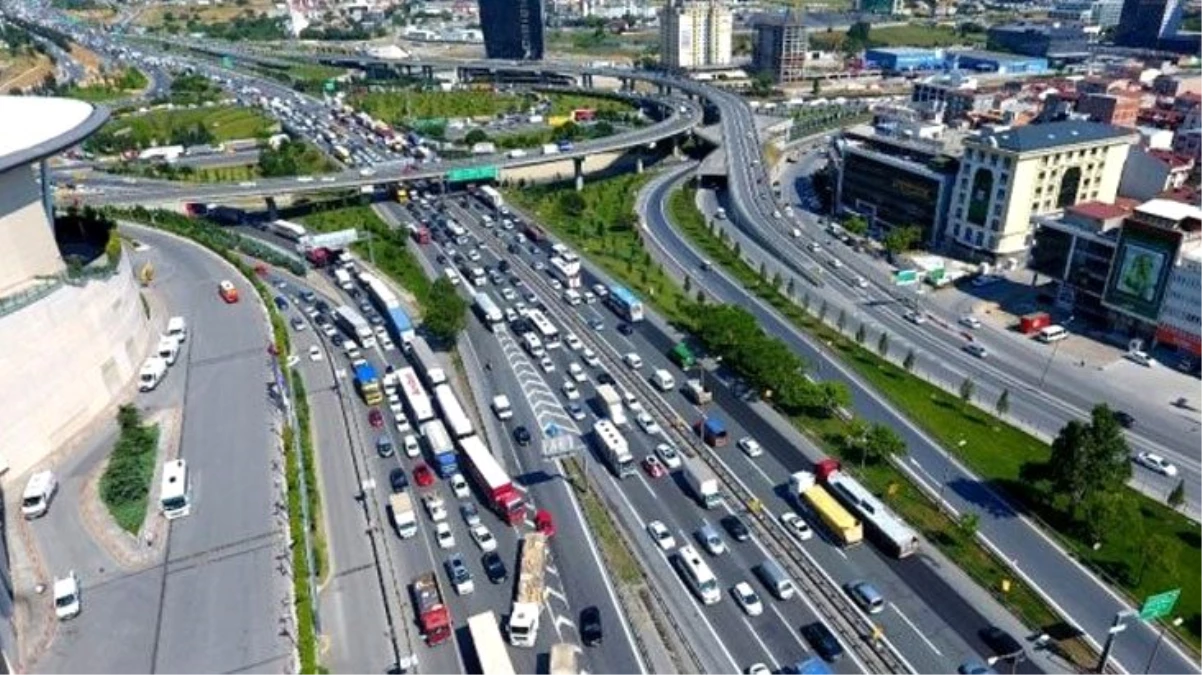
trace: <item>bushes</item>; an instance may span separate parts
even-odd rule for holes
[[[157,426],[143,424],[140,412],[132,405],[126,404],[119,409],[117,417],[120,430],[119,437],[100,481],[100,496],[118,525],[132,534],[137,534],[145,519],[151,483],[156,465],[159,430]]]

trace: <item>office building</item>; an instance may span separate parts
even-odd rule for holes
[[[762,15],[756,17],[753,23],[755,31],[755,40],[753,44],[753,73],[769,72],[776,83],[800,82],[804,77],[808,44],[807,31],[803,23],[803,17],[790,12],[786,14]]]
[[[1171,148],[1174,153],[1185,157],[1198,158],[1202,152],[1202,129],[1195,128],[1177,132],[1173,137]]]
[[[1175,37],[1179,28],[1182,17],[1182,0],[1124,0],[1122,11],[1115,35],[1115,43],[1120,46],[1149,49],[1157,49],[1163,46],[1162,43]],[[1196,53],[1197,45],[1196,39],[1193,46]]]
[[[1017,22],[990,27],[987,34],[987,49],[1046,58],[1051,64],[1058,65],[1083,61],[1089,57],[1088,45],[1089,39],[1082,24],[1077,23],[1039,22]]]
[[[1133,148],[1130,153],[1124,166],[1119,188],[1119,195],[1140,200],[1149,200],[1163,193],[1173,191],[1183,187],[1196,165],[1196,158],[1177,154],[1167,150]]]
[[[947,58],[950,65],[955,68],[983,73],[1014,74],[1030,75],[1047,73],[1049,69],[1048,59],[1041,57],[974,50],[948,52]]]
[[[1023,256],[1030,245],[1031,220],[1033,216],[1062,211],[1069,206],[1088,201],[1114,202],[1124,163],[1137,134],[1132,130],[1092,122],[1062,121],[997,131],[966,139],[948,220],[950,228],[947,239],[969,257],[994,259]]]
[[[544,52],[544,24],[542,0],[479,0],[479,13],[487,57],[491,59],[522,60],[542,60]]]
[[[1202,272],[1202,247],[1195,247],[1184,250],[1170,277],[1168,287],[1162,303],[1155,338],[1158,345],[1175,347],[1181,354],[1195,360],[1202,356]]]
[[[1123,4],[1122,0],[1063,0],[1054,5],[1048,14],[1048,19],[1063,21],[1075,22],[1104,29],[1117,25],[1120,20]]]
[[[946,65],[946,55],[942,49],[929,49],[910,47],[898,47],[894,48],[873,48],[865,50],[864,61],[871,66],[892,73],[940,70]]]
[[[1131,128],[1135,128],[1140,107],[1140,100],[1138,96],[1123,94],[1087,94],[1079,98],[1076,107],[1076,112],[1082,115],[1086,115],[1091,121]]]
[[[993,107],[997,92],[979,90],[977,80],[957,71],[949,73],[930,77],[914,85],[911,96],[911,100],[915,106],[936,113],[941,113],[945,124],[968,119],[971,113],[987,111]]]
[[[903,8],[902,0],[856,0],[855,5],[855,10],[862,14],[891,15],[900,14]]]
[[[1089,324],[1104,325],[1110,312],[1101,303],[1123,222],[1137,203],[1120,199],[1120,203],[1086,202],[1066,208],[1063,213],[1034,217],[1033,241],[1027,262],[1028,268],[1057,282],[1055,296],[1057,306],[1072,313],[1079,319]]]
[[[733,18],[730,8],[716,0],[669,0],[660,12],[661,62],[665,68],[683,70],[730,65],[732,54]]]

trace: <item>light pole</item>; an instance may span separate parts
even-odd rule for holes
[[[1118,634],[1126,630],[1127,626],[1126,619],[1139,618],[1139,613],[1131,610],[1125,610],[1117,613],[1114,618],[1111,626],[1108,630],[1108,635],[1097,666],[1095,672],[1100,673],[1104,673],[1115,640]]]
[[[1063,342],[1063,338],[1056,341],[1056,343],[1043,369],[1039,383],[1039,387],[1042,388],[1051,364],[1057,354],[1059,346]],[[1075,317],[1071,314],[1065,323],[1071,323]]]
[[[1158,652],[1168,627],[1163,622],[1156,642],[1143,672],[1147,675],[1149,673]],[[1181,617],[1176,617],[1169,623],[1175,628],[1182,624],[1184,619]]]

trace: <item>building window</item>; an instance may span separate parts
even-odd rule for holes
[[[983,168],[978,168],[973,176],[971,195],[968,210],[968,221],[977,225],[983,225],[987,216],[994,184],[993,175],[990,170]]]
[[[975,233],[975,243],[979,248],[983,243],[983,232],[978,229]]]
[[[961,232],[961,226],[958,224],[956,224],[953,229],[953,237],[959,239]]]
[[[1066,170],[1061,180],[1056,202],[1057,208],[1062,208],[1073,205],[1075,203],[1081,182],[1081,170],[1075,166]]]
[[[993,215],[998,216],[1000,216],[1002,212],[1002,205],[997,203],[994,207],[993,211]]]

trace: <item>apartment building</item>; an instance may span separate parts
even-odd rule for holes
[[[724,3],[713,0],[669,0],[660,12],[661,61],[664,66],[671,69],[691,69],[730,65],[732,58],[733,14]]]

